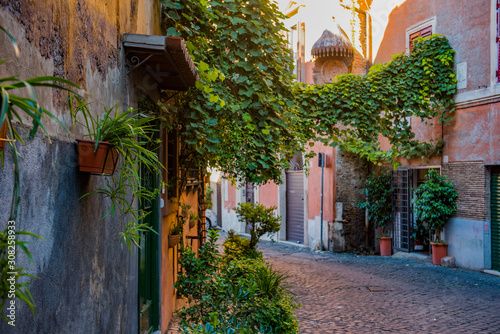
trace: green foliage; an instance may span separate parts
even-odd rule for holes
[[[431,169],[426,177],[426,181],[419,186],[415,192],[416,198],[412,200],[416,220],[427,223],[429,229],[435,233],[436,237],[436,242],[440,242],[440,233],[451,216],[455,212],[457,208],[455,201],[458,197],[458,193],[454,190],[452,182],[446,182],[446,176],[440,175],[435,169]]]
[[[243,258],[262,258],[262,253],[258,251],[254,248],[250,248],[250,239],[242,237],[238,235],[232,229],[228,231],[228,236],[223,244],[224,250],[224,256],[226,260],[231,261]]]
[[[364,186],[361,192],[366,196],[365,202],[356,202],[355,205],[359,208],[368,209],[368,217],[370,221],[374,223],[376,228],[381,228],[384,236],[388,235],[390,229],[390,225],[392,214],[392,196],[391,177],[390,173],[386,172],[378,175],[375,173],[371,173],[364,181]]]
[[[440,154],[443,143],[438,138],[425,142],[416,140],[408,118],[412,116],[421,118],[425,122],[432,123],[437,117],[441,123],[451,120],[453,97],[456,90],[456,80],[453,67],[453,56],[454,52],[445,36],[433,35],[428,37],[417,39],[410,55],[401,54],[394,56],[393,60],[385,64],[375,64],[367,75],[361,76],[350,74],[338,76],[332,84],[320,85],[296,84],[295,94],[303,121],[302,128],[305,136],[333,146],[339,145],[343,150],[349,151],[380,165],[382,161],[388,161],[396,165],[399,157],[411,158],[428,156],[436,153]],[[380,150],[379,133],[387,138],[392,147],[388,152]]]
[[[300,123],[293,100],[292,84],[293,78],[292,74],[293,62],[284,35],[280,34],[285,28],[281,20],[285,18],[275,3],[267,0],[200,1],[196,0],[163,0],[164,25],[168,35],[182,36],[198,68],[200,79],[196,84],[196,89],[192,89],[177,101],[176,108],[169,107],[170,112],[181,125],[183,138],[213,166],[222,171],[228,176],[255,183],[262,183],[269,180],[280,181],[281,169],[288,166],[288,160],[297,152],[302,151],[306,140],[301,134]]]
[[[182,253],[181,264],[184,270],[178,277],[176,284],[179,293],[187,297],[191,306],[177,311],[184,333],[298,333],[298,324],[294,312],[297,307],[292,294],[285,283],[286,275],[275,273],[260,257],[252,258],[240,257],[237,261],[219,257],[216,242],[218,236],[216,231],[210,230],[208,241],[204,244],[198,256],[188,248]]]
[[[276,233],[280,230],[281,224],[281,216],[274,217],[273,211],[278,209],[274,206],[268,208],[261,204],[248,202],[250,203],[239,203],[235,211],[237,214],[240,222],[244,222],[246,226],[250,225],[250,233],[251,237],[248,245],[249,249],[255,249],[256,245],[260,238],[262,236],[267,233]]]
[[[16,231],[14,226],[10,225],[2,232],[0,232],[0,310],[4,310],[4,306],[11,300],[17,299],[22,301],[29,306],[34,316],[34,310],[35,304],[28,287],[32,283],[22,278],[38,278],[27,273],[24,268],[17,266],[16,260],[18,260],[17,250],[21,249],[28,257],[32,262],[32,257],[26,245],[29,242],[20,240],[20,236],[25,235],[41,238],[40,236],[26,231]],[[13,277],[15,280],[14,284],[15,290],[11,292],[11,286]],[[0,314],[0,316],[8,322],[10,321],[4,314]],[[15,262],[10,259],[8,255],[14,255]],[[15,305],[16,309],[20,306]]]
[[[174,107],[167,108],[182,127],[184,139],[213,166],[221,170],[229,177],[245,182],[264,183],[270,180],[281,182],[281,168],[286,168],[293,154],[304,150],[308,141],[315,140],[347,150],[378,164],[388,161],[396,165],[399,157],[409,158],[440,154],[443,143],[438,137],[426,143],[416,140],[408,119],[411,115],[433,123],[436,117],[445,122],[450,119],[453,94],[456,90],[456,80],[453,69],[453,52],[446,38],[436,35],[417,40],[411,55],[398,55],[389,63],[375,65],[366,76],[342,75],[333,84],[321,85],[294,84],[290,73],[293,66],[289,51],[283,36],[284,26],[280,21],[284,17],[273,2],[266,0],[199,1],[195,0],[163,0],[164,25],[168,35],[182,36],[198,67],[200,78],[194,89],[178,99]],[[391,150],[381,151],[378,134],[385,136],[391,145]],[[306,157],[310,157],[315,153],[308,153]]]
[[[155,200],[159,193],[158,187],[151,190],[145,188],[142,184],[142,173],[141,168],[146,169],[156,175],[160,174],[163,167],[159,161],[156,153],[158,142],[154,138],[156,130],[155,125],[157,118],[153,116],[141,116],[137,111],[130,108],[122,112],[118,112],[118,104],[108,109],[105,105],[103,118],[93,116],[89,108],[89,103],[80,98],[70,97],[68,101],[73,121],[85,127],[89,138],[96,141],[95,151],[101,141],[109,142],[121,155],[121,165],[118,169],[118,176],[113,175],[107,178],[105,187],[95,189],[81,197],[97,194],[103,195],[111,200],[111,205],[103,218],[110,214],[113,218],[117,211],[123,220],[124,228],[120,235],[122,241],[132,252],[132,245],[139,247],[139,241],[141,237],[141,233],[150,231],[156,233],[148,224],[142,221],[149,213],[137,207],[136,199],[140,204],[150,203]]]
[[[208,204],[208,209],[210,209],[211,210],[213,205],[212,200],[212,195],[214,191],[210,186],[207,186],[206,191],[205,199],[207,204]]]

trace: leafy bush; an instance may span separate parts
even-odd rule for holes
[[[240,203],[235,210],[238,216],[239,221],[244,222],[246,226],[251,225],[250,233],[251,237],[248,245],[249,249],[255,249],[260,237],[267,233],[275,233],[279,231],[281,226],[280,222],[281,218],[280,216],[274,217],[273,211],[278,209],[274,206],[268,208],[261,204],[248,202],[250,203]]]
[[[412,200],[415,212],[415,218],[419,221],[427,223],[430,230],[435,232],[436,242],[443,242],[440,239],[440,233],[451,216],[457,208],[455,201],[458,197],[458,193],[454,190],[452,182],[445,182],[447,176],[439,175],[435,169],[431,169],[426,177],[426,181],[419,186],[415,192],[416,198]]]
[[[243,254],[250,249],[240,246],[241,240],[247,240],[233,234],[231,242],[232,246],[225,246],[239,250],[240,257],[236,260],[233,252],[229,257],[220,257],[217,249],[216,242],[218,235],[216,231],[210,230],[208,241],[204,244],[198,256],[190,250],[184,250],[180,261],[185,271],[177,278],[176,286],[181,294],[187,297],[192,306],[176,311],[181,321],[183,333],[298,333],[298,322],[294,313],[298,306],[284,281],[287,276],[275,272],[263,261],[261,255],[253,257],[247,257]]]
[[[374,223],[376,228],[381,228],[384,236],[389,234],[392,212],[392,196],[391,177],[390,173],[383,173],[379,175],[372,173],[364,180],[364,186],[361,193],[366,196],[366,200],[363,202],[356,202],[355,205],[359,208],[368,209],[368,216],[370,221]]]
[[[236,234],[233,229],[228,231],[228,236],[223,244],[224,250],[224,257],[227,261],[231,261],[243,258],[262,258],[262,253],[254,249],[250,248],[250,239],[242,237]]]

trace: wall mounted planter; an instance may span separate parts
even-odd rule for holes
[[[448,245],[443,243],[435,243],[431,242],[432,250],[432,260],[434,265],[441,265],[441,260],[442,258],[447,256],[447,249]]]
[[[168,238],[168,247],[171,248],[175,247],[179,242],[181,237],[181,235],[169,235]]]
[[[95,141],[81,139],[77,139],[78,147],[79,171],[84,172],[88,172],[94,174],[112,175],[115,171],[117,166],[120,154],[113,147],[109,142],[100,142],[96,151],[94,151],[95,145]]]
[[[197,220],[191,219],[189,222],[189,229],[191,229],[195,227],[197,222]]]
[[[0,151],[3,151],[8,140],[7,139],[7,132],[8,128],[7,125],[7,121],[6,123],[5,120],[0,129]]]
[[[391,256],[392,254],[392,237],[381,237],[380,240],[380,255],[383,256]]]

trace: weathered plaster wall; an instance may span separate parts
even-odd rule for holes
[[[118,217],[101,219],[111,204],[98,195],[79,199],[85,193],[105,185],[106,177],[86,175],[77,171],[77,158],[74,139],[82,136],[83,130],[70,125],[69,113],[64,104],[65,95],[49,89],[37,90],[40,104],[56,115],[71,131],[70,135],[52,120],[46,122],[53,144],[41,133],[25,146],[17,145],[24,158],[21,162],[21,205],[16,227],[36,233],[46,238],[29,245],[34,258],[34,266],[20,256],[19,261],[41,279],[32,279],[31,291],[37,306],[34,319],[29,309],[23,306],[17,310],[17,333],[136,333],[138,326],[137,287],[137,258],[120,245],[118,237],[123,225]],[[120,37],[125,32],[156,33],[160,32],[158,0],[107,1],[47,0],[38,1],[20,0],[10,1],[0,0],[0,24],[13,34],[20,48],[21,56],[18,60],[12,57],[12,46],[3,33],[0,34],[0,56],[12,58],[0,71],[0,76],[17,74],[22,78],[44,75],[53,75],[65,77],[81,85],[90,101],[96,102],[91,108],[102,113],[101,102],[110,105],[119,101],[134,105],[138,97],[131,94],[123,64]],[[0,228],[4,227],[7,221],[13,180],[10,151],[6,150],[5,168],[0,171],[0,177],[3,187],[0,193]],[[0,332],[7,333],[12,329],[0,321]]]
[[[447,37],[452,47],[456,50],[455,63],[467,62],[467,87],[464,91],[476,90],[480,87],[488,86],[490,82],[490,31],[490,16],[491,0],[463,1],[458,7],[456,1],[450,0],[407,0],[391,12],[385,32],[374,63],[382,63],[391,60],[391,56],[405,51],[406,35],[406,29],[422,21],[435,16],[437,17],[437,24],[434,33],[438,33]]]

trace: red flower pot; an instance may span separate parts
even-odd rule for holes
[[[443,243],[435,243],[431,242],[432,250],[432,260],[434,265],[441,265],[441,260],[442,258],[447,256],[447,249],[448,245]]]
[[[109,142],[99,142],[99,144],[96,151],[94,151],[95,145],[95,141],[89,140],[77,139],[78,145],[79,167],[79,171],[83,172],[87,172],[95,174],[100,174],[111,175],[115,172],[119,157],[119,153],[113,147]]]
[[[381,237],[380,240],[380,255],[383,256],[391,256],[392,254],[392,237]]]

